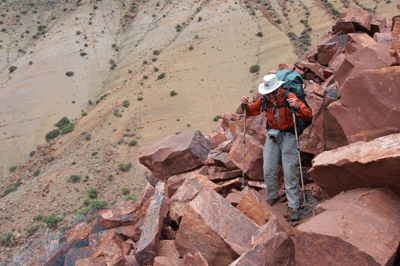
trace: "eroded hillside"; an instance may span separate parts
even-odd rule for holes
[[[121,190],[127,188],[132,198],[141,194],[145,184],[145,169],[138,163],[137,154],[141,147],[153,140],[195,128],[207,134],[215,127],[214,117],[236,109],[241,95],[248,95],[257,88],[264,74],[277,67],[279,63],[294,63],[302,53],[319,40],[331,28],[343,6],[362,5],[389,19],[397,13],[395,7],[400,1],[302,1],[153,1],[99,1],[33,2],[1,2],[1,19],[4,30],[0,32],[1,48],[0,76],[1,178],[0,188],[3,194],[0,203],[1,235],[8,231],[20,231],[23,236],[21,242],[28,241],[23,230],[35,225],[43,227],[43,223],[33,220],[38,215],[48,216],[54,213],[68,221],[83,219],[76,214],[84,205],[88,190],[92,187],[98,190],[98,199],[110,203],[126,199]],[[73,131],[47,143],[44,135],[54,129],[54,124],[64,116],[69,117],[75,125]],[[249,73],[250,66],[258,64],[261,68],[259,73]],[[82,177],[76,184],[70,178],[74,174]],[[120,167],[129,163],[133,166],[127,171]],[[9,170],[11,166],[19,166],[13,174]],[[18,67],[13,71],[8,71],[11,66]],[[67,76],[69,70],[73,75]]]

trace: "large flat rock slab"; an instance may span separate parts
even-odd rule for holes
[[[361,188],[340,194],[317,207],[321,213],[298,227],[301,233],[296,239],[296,265],[393,265],[400,242],[400,197],[387,189],[382,188],[374,189]]]
[[[160,180],[165,180],[170,176],[182,173],[193,169],[203,164],[205,161],[211,149],[211,142],[205,138],[199,130],[194,130],[192,131],[172,136],[165,137],[157,140],[147,145],[140,151],[139,162],[148,168],[152,172],[153,176]]]
[[[258,226],[233,206],[224,198],[210,188],[204,188],[194,200],[189,203],[185,211],[175,242],[178,250],[182,256],[189,252],[193,254],[199,251],[207,261],[209,265],[228,265],[241,255],[251,249],[251,236],[260,228]]]
[[[244,254],[229,266],[295,266],[295,249],[293,241],[286,233],[279,232],[267,240],[263,243],[255,245],[251,250]]]
[[[135,256],[138,263],[143,264],[152,264],[154,261],[154,259],[157,255],[159,243],[159,238],[163,225],[163,221],[166,217],[168,210],[168,202],[167,197],[166,184],[162,182],[159,182],[156,187],[155,195],[147,211],[144,223],[142,227],[142,233],[139,241],[137,250]]]
[[[246,176],[247,176],[252,180],[263,180],[263,154],[262,156],[264,146],[261,141],[254,137],[246,134],[245,139],[245,150],[243,147],[244,136],[238,133],[236,140],[235,140],[229,153],[229,156],[231,160],[240,170],[244,171]],[[243,163],[243,155],[245,157],[244,166]]]
[[[394,134],[384,137],[378,138],[369,142],[358,142],[333,150],[324,152],[313,159],[313,167],[309,170],[310,175],[317,185],[319,185],[326,194],[331,197],[341,192],[361,187],[387,187],[400,196],[400,185],[399,181],[400,175],[400,134]]]

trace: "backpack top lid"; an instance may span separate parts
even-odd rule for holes
[[[305,97],[303,84],[303,80],[301,75],[293,70],[283,70],[276,73],[277,79],[283,81],[283,83],[280,87],[285,90],[294,94],[297,98],[303,102],[305,102]]]

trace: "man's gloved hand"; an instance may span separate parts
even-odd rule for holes
[[[297,102],[295,98],[288,98],[287,101],[290,107],[292,107],[297,110],[300,109],[300,106]]]

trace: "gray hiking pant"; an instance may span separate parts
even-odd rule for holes
[[[267,137],[263,152],[264,166],[263,164],[264,177],[267,187],[267,195],[269,199],[274,199],[278,197],[279,193],[277,171],[280,157],[282,154],[282,161],[284,176],[286,194],[288,201],[288,206],[291,208],[297,208],[299,204],[299,181],[298,158],[296,140],[295,135],[287,132],[284,132],[283,140],[281,144],[276,143]]]

